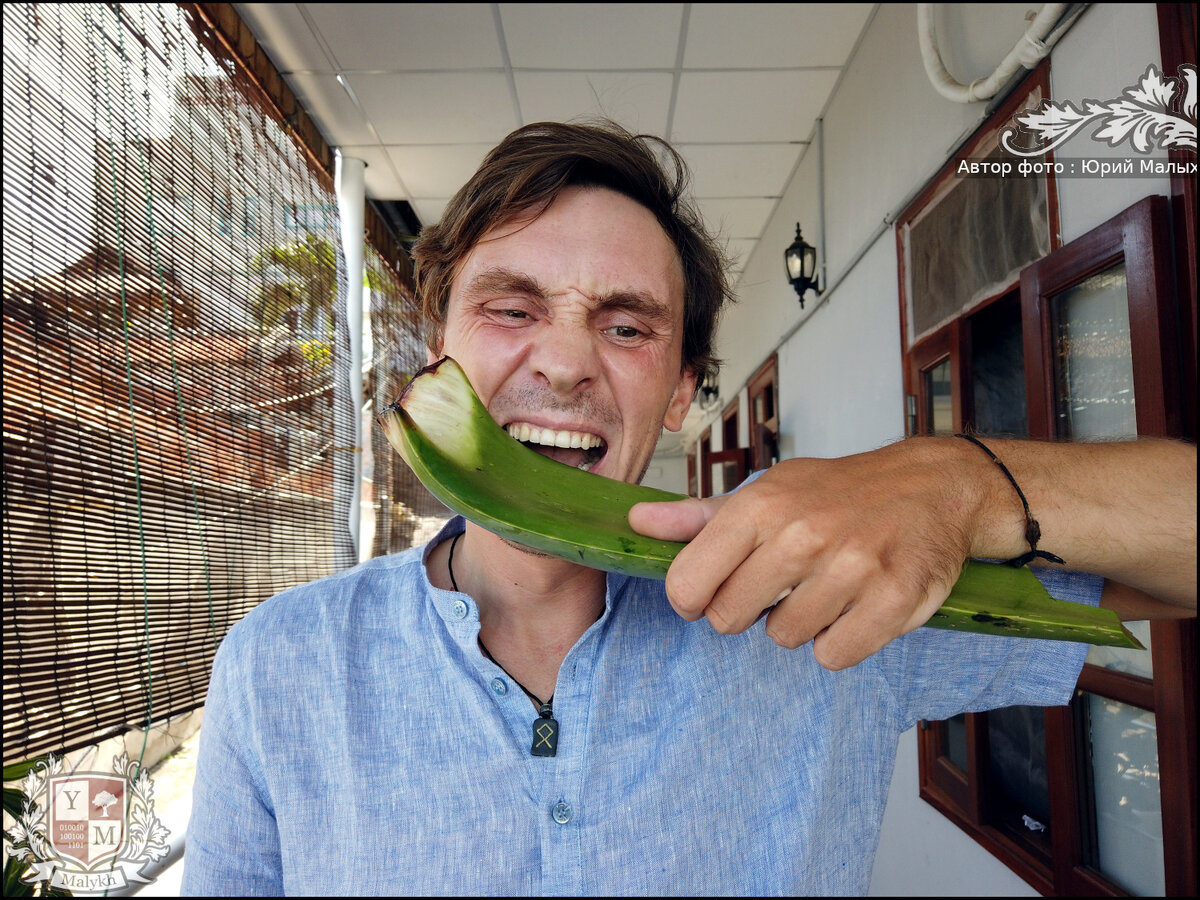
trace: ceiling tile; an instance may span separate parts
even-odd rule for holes
[[[582,116],[591,117],[602,116],[613,119],[635,133],[647,133],[663,136],[666,128],[673,80],[671,74],[640,72],[516,72],[514,77],[518,93],[522,117],[526,123],[538,121],[565,121]]]
[[[413,208],[423,226],[431,225],[438,223],[449,201],[449,198],[418,198],[410,201]]]
[[[777,203],[774,198],[708,198],[698,201],[707,225],[713,232],[731,239],[758,239]]]
[[[234,4],[236,10],[280,72],[312,72],[335,73],[334,62],[328,59],[296,4],[288,3],[255,3],[251,4]]]
[[[839,73],[833,70],[802,70],[794,71],[686,72],[681,76],[673,126],[674,140],[681,142],[755,141],[772,142],[801,141],[809,139],[816,118],[824,108]]]
[[[426,69],[470,69],[503,67],[494,13],[489,3],[374,3],[354,4],[353,14],[348,14],[346,3],[305,4],[306,10],[343,71],[408,71]]]
[[[814,123],[874,7],[870,4],[691,4],[676,96],[672,96],[685,4],[235,4],[331,145],[366,161],[367,195],[379,200],[408,200],[422,223],[438,222],[451,195],[471,176],[489,149],[521,122],[609,116],[634,131],[663,135],[670,118],[674,142],[693,170],[693,191],[705,219],[735,259],[735,274],[743,268],[810,138]],[[340,68],[352,95],[332,77]]]
[[[789,144],[701,144],[677,146],[693,171],[693,194],[699,198],[779,197],[805,145]]]
[[[365,146],[348,146],[337,148],[346,157],[361,159],[365,162],[364,183],[366,195],[370,198],[384,200],[403,200],[409,197],[398,177],[397,171],[384,148],[377,145]]]
[[[510,62],[514,68],[599,69],[653,68],[674,69],[684,4],[616,3],[594,4],[502,4],[500,10]]]
[[[866,22],[873,4],[698,3],[692,5],[683,64],[685,68],[787,68],[844,65]]]
[[[376,129],[381,141],[386,144],[429,144],[471,142],[497,142],[517,126],[507,77],[499,73],[412,73],[387,75],[355,74],[345,76]]]
[[[386,151],[401,175],[410,197],[450,197],[469,180],[493,144],[478,144],[402,146],[389,146]]]
[[[342,143],[360,145],[377,141],[369,128],[365,115],[351,99],[334,75],[293,73],[285,77],[300,102],[317,124],[321,132],[332,146]]]

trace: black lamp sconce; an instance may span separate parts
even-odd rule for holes
[[[797,223],[795,240],[785,250],[785,263],[788,281],[796,291],[802,310],[804,306],[804,295],[810,288],[819,296],[822,290],[815,276],[816,266],[816,249],[804,241],[799,223]]]

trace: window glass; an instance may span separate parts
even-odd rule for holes
[[[1020,269],[1047,254],[1051,250],[1046,179],[1042,178],[957,177],[949,181],[925,209],[901,230],[906,246],[906,269],[909,279],[908,309],[910,346],[1004,285],[1012,284]]]
[[[975,431],[983,434],[1028,437],[1026,389],[1024,377],[1024,360],[1019,299],[1013,297],[993,304],[970,318],[972,391],[970,418]]]
[[[1085,661],[1089,664],[1149,679],[1153,678],[1153,671],[1151,647],[1151,631],[1149,621],[1128,621],[1123,623],[1147,649],[1145,650],[1091,646]]]
[[[929,433],[936,435],[948,435],[954,433],[951,387],[950,361],[946,360],[924,372],[927,421],[930,423]]]
[[[945,721],[944,754],[957,768],[964,772],[968,772],[968,760],[965,715],[959,714]]]
[[[1048,829],[1050,818],[1047,772],[1044,711],[1040,707],[1014,706],[991,711],[987,714],[989,757],[989,772],[988,789],[992,823],[1020,830],[1039,832]]]
[[[1096,274],[1052,298],[1055,376],[1057,382],[1056,403],[1058,437],[1082,440],[1134,438],[1137,431],[1125,266],[1121,264]]]
[[[1165,894],[1161,804],[1155,715],[1150,711],[1089,693],[1086,706],[1091,747],[1091,793],[1094,803],[1095,844],[1090,864],[1133,893],[1148,896]]]

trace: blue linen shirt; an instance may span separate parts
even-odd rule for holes
[[[530,755],[533,704],[478,647],[479,613],[471,597],[431,586],[423,563],[431,547],[464,528],[456,517],[428,547],[382,558],[280,594],[256,608],[231,630],[217,654],[205,712],[182,882],[184,895],[667,895],[866,894],[900,734],[920,720],[1015,704],[1052,705],[1068,702],[1087,648],[1081,644],[989,637],[918,628],[851,669],[831,673],[814,662],[810,646],[785,650],[767,638],[762,621],[741,635],[718,634],[705,620],[687,623],[671,610],[660,582],[609,574],[605,611],[566,655],[559,672],[553,708],[562,729],[555,758]],[[1103,580],[1074,572],[1038,570],[1053,596],[1097,603]]]

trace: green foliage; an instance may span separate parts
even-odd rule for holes
[[[21,880],[21,876],[29,869],[29,862],[6,851],[4,863],[4,897],[29,897],[36,896],[59,897],[72,897],[71,892],[60,888],[53,888],[48,885],[29,884]],[[4,812],[14,820],[14,832],[4,829],[5,850],[28,847],[29,837],[18,833],[17,820],[23,815],[26,797],[22,790],[5,786],[4,791]],[[46,762],[44,758],[35,758],[3,767],[3,779],[5,783],[24,780],[30,771],[40,763]]]
[[[8,765],[3,767],[3,782],[7,783],[22,780],[31,769],[35,768],[38,763],[44,760],[41,758],[36,758]]]
[[[314,334],[319,328],[333,334],[333,310],[337,295],[337,249],[332,243],[314,234],[307,234],[303,240],[273,247],[257,255],[251,264],[251,270],[266,277],[250,307],[256,323],[264,332],[278,325],[289,311],[295,310],[298,316],[298,324],[305,333]]]
[[[19,816],[22,810],[23,799],[23,795],[20,790],[13,788],[5,787],[3,790],[3,806],[4,812],[11,816],[15,817]]]
[[[73,897],[72,893],[66,889],[52,887],[32,885],[21,880],[21,876],[28,867],[26,863],[14,857],[7,857],[5,861],[4,874],[4,897]]]
[[[313,339],[299,341],[299,348],[304,358],[318,371],[323,370],[332,363],[332,346],[330,342]]]

